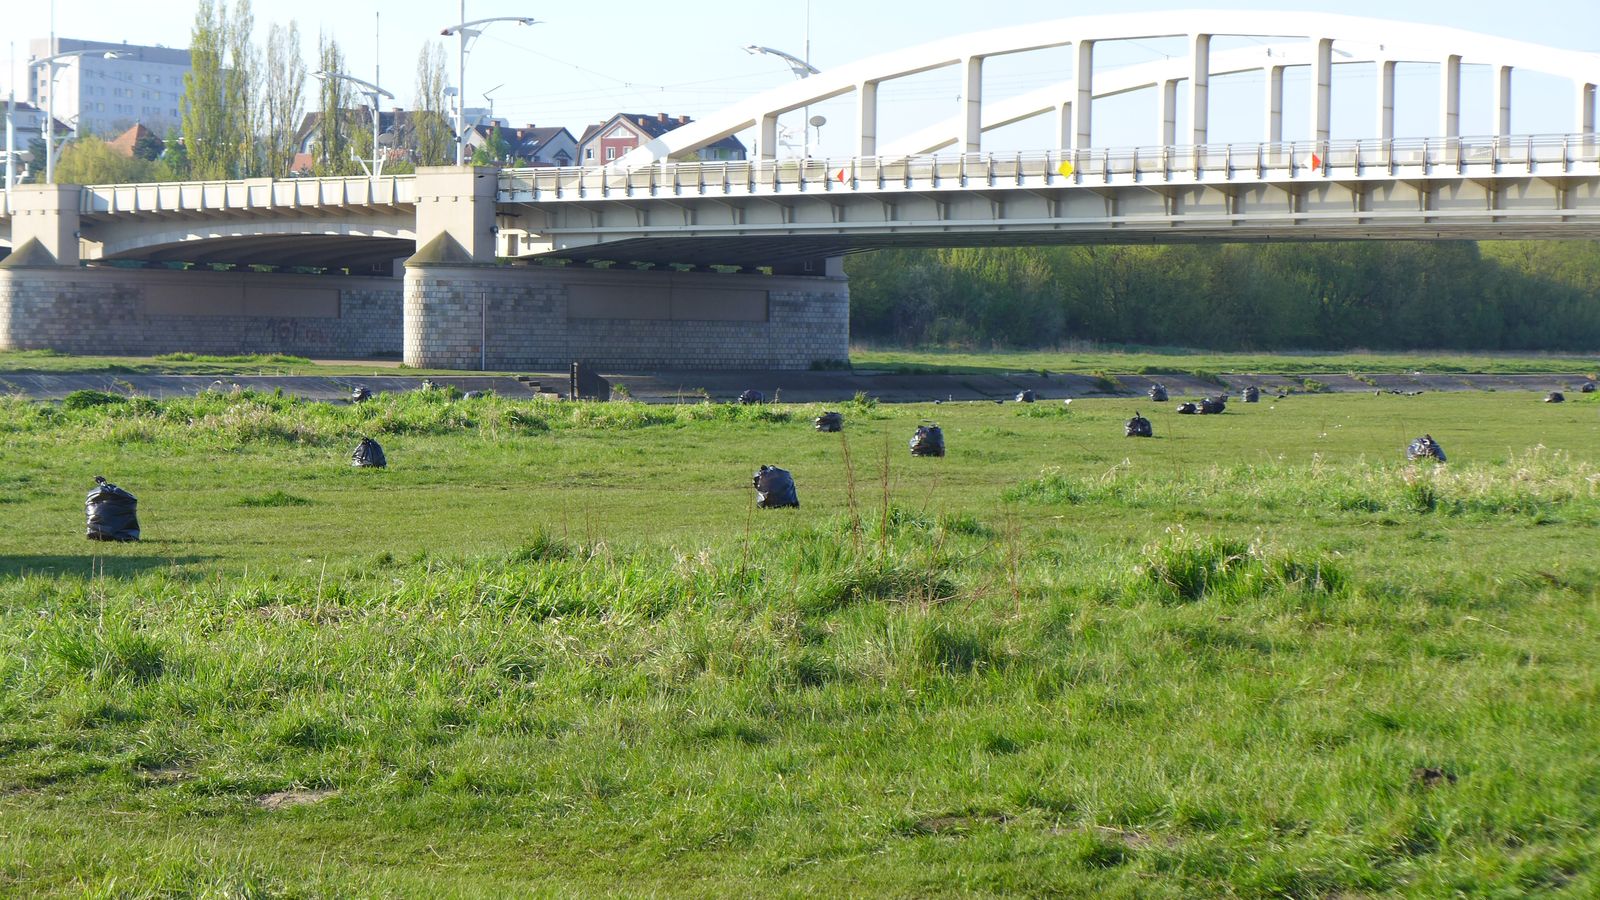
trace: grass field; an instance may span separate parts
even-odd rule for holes
[[[154,402],[82,395],[60,406],[0,398],[0,895],[126,897],[1039,894],[1278,897],[1595,895],[1600,892],[1600,559],[1600,404],[1589,394],[1552,406],[1529,394],[1307,395],[1196,418],[1126,399],[996,406],[843,404],[844,437],[809,429],[821,407],[532,403],[431,392],[346,408],[246,393]],[[84,542],[82,498],[98,472],[139,495],[142,544]],[[757,512],[748,479],[760,462],[794,471],[803,508]],[[912,460],[904,443],[919,420],[945,427],[949,457]],[[1406,464],[1404,443],[1427,431],[1450,453],[1447,467]],[[384,443],[389,470],[352,471],[347,455],[363,433]],[[1121,422],[1137,408],[1154,420],[1155,440],[1125,440]]]
[[[1518,353],[1491,354],[1443,351],[1434,354],[1365,352],[1310,352],[1295,354],[1222,353],[1171,348],[1113,350],[1009,351],[991,352],[930,349],[915,350],[853,347],[851,357],[855,369],[916,373],[970,374],[1047,371],[1056,373],[1183,374],[1205,377],[1243,373],[1310,375],[1329,373],[1379,374],[1421,372],[1431,374],[1479,373],[1484,374],[1595,374],[1600,363],[1593,355]]]

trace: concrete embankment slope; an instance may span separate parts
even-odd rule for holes
[[[1471,391],[1578,391],[1587,378],[1584,374],[1485,375],[1452,373],[1279,375],[1240,374],[1208,379],[1187,375],[1119,375],[1108,381],[1090,375],[1019,373],[971,374],[893,374],[858,370],[851,372],[673,372],[603,375],[613,387],[625,387],[632,398],[650,403],[695,402],[707,397],[720,401],[732,400],[748,388],[761,391],[768,400],[833,403],[847,400],[859,392],[890,403],[1007,400],[1026,388],[1035,391],[1039,400],[1097,397],[1142,397],[1151,383],[1164,383],[1174,400],[1258,386],[1265,393]],[[518,376],[415,376],[393,375],[331,376],[238,376],[0,373],[0,391],[43,400],[58,399],[80,389],[162,398],[222,389],[277,390],[310,400],[344,400],[357,385],[376,393],[418,390],[425,380],[466,391],[493,391],[504,396],[533,398],[541,393],[565,394],[568,382],[566,373],[534,373]]]

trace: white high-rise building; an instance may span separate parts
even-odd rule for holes
[[[73,127],[78,135],[114,136],[139,123],[161,136],[169,129],[181,127],[180,99],[184,91],[184,76],[192,69],[189,50],[117,43],[57,38],[53,49],[48,39],[35,39],[29,44],[33,60],[79,50],[96,51],[64,60],[56,67],[54,113],[57,119]],[[50,89],[48,65],[32,69],[27,93],[30,101],[44,109]],[[117,53],[117,58],[105,58],[99,51]]]

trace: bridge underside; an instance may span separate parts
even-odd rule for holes
[[[1298,227],[1140,228],[1048,231],[931,232],[860,235],[812,235],[675,238],[639,238],[560,250],[528,257],[534,259],[562,259],[584,264],[599,262],[669,266],[771,268],[793,272],[801,265],[833,257],[885,249],[993,248],[1030,246],[1198,244],[1203,243],[1271,243],[1382,240],[1523,240],[1552,239],[1549,224],[1511,223],[1466,226],[1444,223],[1423,223],[1414,225]],[[1563,227],[1559,232],[1560,240],[1600,240],[1600,221],[1585,227]]]
[[[391,274],[394,260],[407,258],[416,251],[413,239],[364,236],[334,236],[319,234],[286,234],[229,237],[189,240],[143,247],[103,257],[107,260],[141,261],[155,263],[182,262],[202,265],[225,264],[360,270]]]

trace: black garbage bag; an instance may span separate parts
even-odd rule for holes
[[[817,431],[827,433],[836,433],[842,431],[843,425],[843,417],[839,412],[827,411],[814,419],[814,426]]]
[[[1561,403],[1565,402],[1564,393],[1553,391],[1548,393],[1544,401],[1547,403]]]
[[[1143,417],[1136,411],[1135,415],[1125,423],[1125,437],[1141,437],[1146,438],[1153,437],[1153,430],[1152,423],[1148,419]]]
[[[1261,395],[1259,387],[1253,385],[1245,388],[1241,394],[1243,402],[1249,404],[1259,403]]]
[[[756,492],[758,508],[768,509],[800,506],[794,481],[790,472],[774,466],[762,465],[753,477],[753,485]]]
[[[88,493],[86,499],[87,533],[88,540],[129,542],[140,540],[140,529],[137,517],[137,499],[128,492],[106,481],[104,477],[96,475],[95,480],[97,486]]]
[[[1597,387],[1595,382],[1585,382],[1580,388],[1580,393],[1588,394],[1596,392]]]
[[[1210,415],[1219,414],[1225,411],[1226,407],[1226,401],[1223,396],[1203,398],[1199,403],[1198,410],[1201,415]]]
[[[371,399],[371,392],[366,386],[357,386],[352,389],[350,399],[351,403],[361,403]]]
[[[1169,398],[1168,390],[1162,383],[1155,383],[1150,386],[1147,392],[1148,397],[1155,402],[1167,402]]]
[[[1446,461],[1446,456],[1438,442],[1429,435],[1425,435],[1411,442],[1406,451],[1407,460],[1416,460],[1426,458],[1430,458],[1442,463]]]
[[[764,402],[764,394],[760,391],[751,389],[741,393],[738,398],[738,404],[747,405],[760,404]]]
[[[1036,402],[1036,392],[1030,389],[1025,389],[1017,393],[1015,398],[1015,402],[1022,403],[1032,403]]]
[[[1196,403],[1192,402],[1182,402],[1176,408],[1176,413],[1183,415],[1194,415],[1199,413],[1199,409]]]
[[[916,432],[909,442],[911,454],[917,457],[945,457],[945,445],[942,431],[940,427],[936,425],[917,426]]]
[[[382,448],[376,441],[368,437],[363,437],[352,455],[351,467],[364,468],[385,468],[387,464],[386,457]]]

